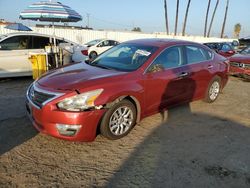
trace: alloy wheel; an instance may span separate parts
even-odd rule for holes
[[[126,133],[129,130],[133,123],[134,118],[133,115],[133,110],[126,106],[121,106],[113,112],[110,118],[109,125],[109,126],[111,133],[118,136],[118,135],[122,135]]]

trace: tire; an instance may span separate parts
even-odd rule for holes
[[[98,56],[96,52],[94,51],[92,51],[89,55],[89,56],[90,59],[94,59]]]
[[[221,92],[221,79],[218,77],[216,77],[212,79],[206,91],[206,93],[204,101],[210,103],[214,102],[218,97],[220,92]]]
[[[133,103],[132,103],[128,100],[125,99],[114,105],[105,113],[100,125],[100,133],[105,137],[111,140],[114,140],[119,139],[125,136],[131,131],[135,124],[137,115],[136,113],[136,109]]]

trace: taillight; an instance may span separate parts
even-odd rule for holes
[[[81,50],[81,53],[86,56],[88,56],[88,50]]]

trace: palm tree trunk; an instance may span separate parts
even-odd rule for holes
[[[228,8],[229,4],[229,0],[227,0],[226,8],[225,13],[224,19],[222,27],[221,36],[222,39],[224,35],[224,31],[227,17]]]
[[[167,7],[167,0],[164,0],[164,4],[165,16],[166,32],[168,36],[169,34],[169,29],[168,20]]]
[[[185,15],[183,27],[182,34],[182,36],[185,36],[185,32],[187,19],[190,5],[191,1],[192,0],[188,0],[188,2]]]
[[[175,26],[175,30],[174,35],[178,34],[177,33],[177,29],[178,19],[179,5],[179,0],[177,0],[176,14]]]
[[[210,8],[211,0],[209,0],[208,3],[206,15],[205,22],[204,35],[205,38],[207,34],[207,28],[208,16]]]
[[[219,0],[217,0],[213,13],[210,23],[208,32],[207,37],[210,37],[210,34],[213,22],[215,15],[219,2]]]

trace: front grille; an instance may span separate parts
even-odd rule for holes
[[[34,86],[32,85],[29,90],[28,95],[29,99],[36,105],[41,108],[43,105],[43,103],[55,97],[55,95],[46,93],[44,92],[42,92],[35,90]]]
[[[230,62],[230,65],[236,67],[240,67],[240,63],[234,62]]]
[[[241,68],[250,69],[250,64],[241,63],[235,62],[230,62],[230,66],[237,67]]]

